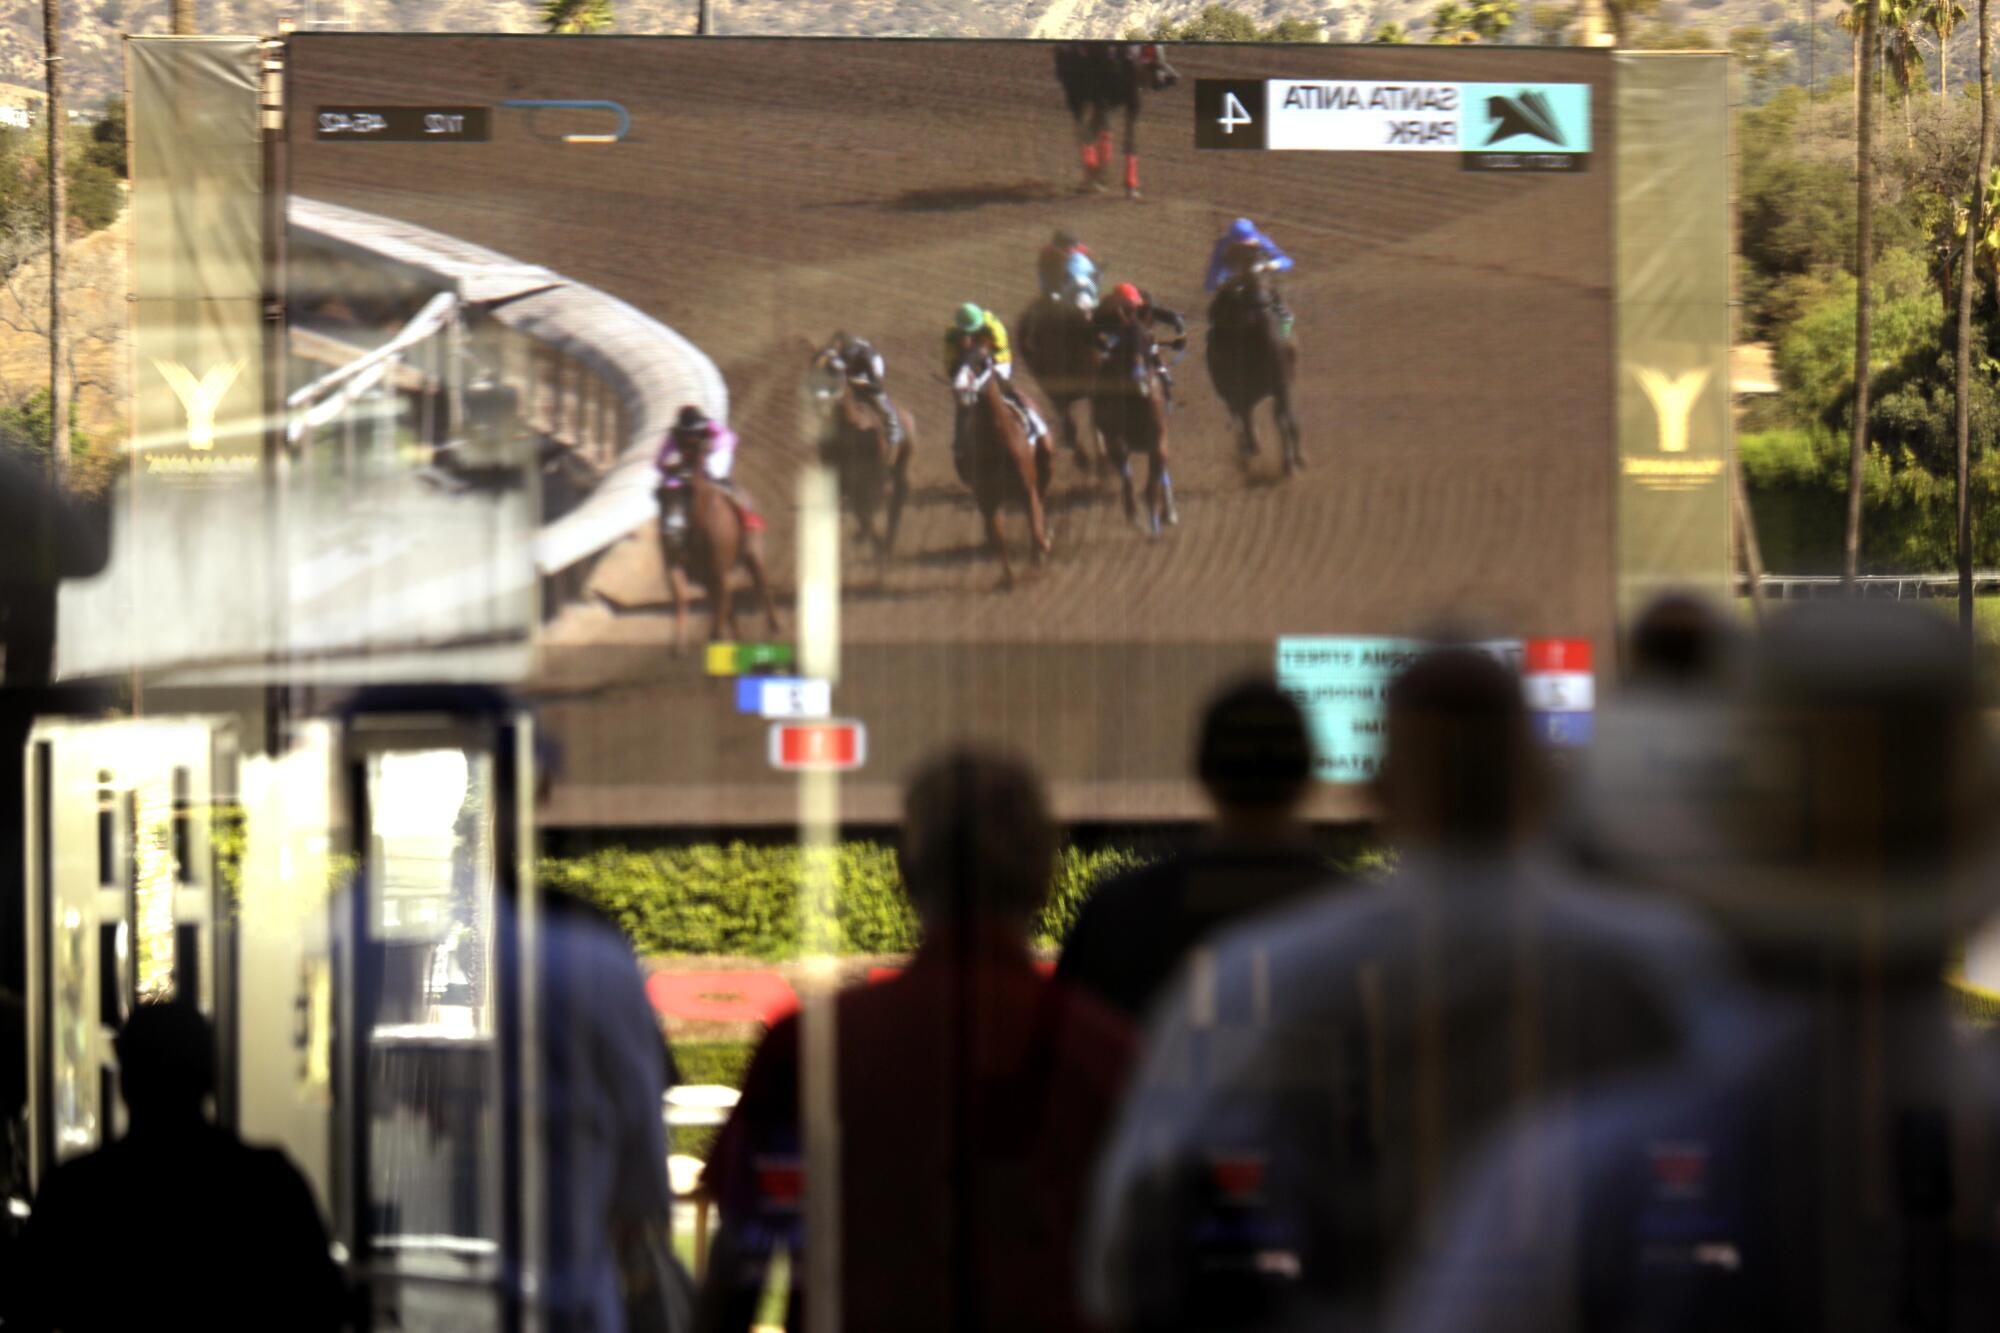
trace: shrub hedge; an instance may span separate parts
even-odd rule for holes
[[[538,867],[543,884],[588,898],[618,921],[642,956],[666,954],[733,955],[780,961],[802,953],[798,896],[801,856],[798,847],[728,843],[665,849],[603,848],[575,857],[544,857]],[[893,846],[857,840],[833,848],[836,891],[834,953],[899,953],[915,949],[918,924],[903,894]],[[1035,926],[1040,944],[1056,945],[1065,935],[1099,878],[1145,863],[1150,858],[1124,847],[1090,852],[1067,847],[1061,855],[1053,891]]]

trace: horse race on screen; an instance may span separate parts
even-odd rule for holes
[[[294,211],[333,210],[504,272],[529,268],[597,303],[539,323],[526,369],[493,354],[539,453],[542,519],[567,535],[543,605],[541,675],[557,724],[571,746],[629,726],[717,740],[705,764],[733,764],[700,695],[700,640],[785,639],[793,629],[800,470],[822,461],[838,475],[843,530],[840,631],[853,706],[911,719],[883,753],[912,754],[952,723],[1039,735],[1059,782],[1146,784],[1178,775],[1182,737],[1107,732],[1100,703],[1135,680],[1191,701],[1228,668],[1269,663],[1280,635],[1405,633],[1472,607],[1510,633],[1609,634],[1614,452],[1613,65],[1593,51],[1000,42],[605,38],[559,44],[492,37],[308,35],[293,40],[288,180]],[[294,297],[294,321],[341,338],[384,313]],[[495,283],[488,309],[502,322],[522,283]],[[611,385],[615,406],[579,404],[579,385]],[[613,440],[592,452],[573,440],[608,419]],[[746,737],[741,782],[766,781]],[[1068,712],[1098,717],[1077,739]]]

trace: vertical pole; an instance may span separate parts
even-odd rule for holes
[[[704,36],[713,35],[711,6],[713,0],[698,0],[697,27],[697,35]]]
[[[171,13],[171,34],[177,36],[190,36],[196,33],[195,9],[194,0],[172,0]]]
[[[1974,595],[1969,463],[1969,405],[1971,340],[1973,336],[1971,308],[1975,295],[1979,241],[1986,231],[1985,200],[1994,149],[1991,109],[1991,51],[1987,0],[1978,0],[1978,74],[1980,86],[1980,134],[1963,250],[1958,301],[1955,377],[1956,483],[1956,551],[1959,624],[1969,643],[1974,631]]]
[[[70,463],[69,394],[62,287],[66,228],[66,116],[62,99],[61,0],[44,0],[46,105],[48,156],[49,287],[50,429],[51,462],[59,481],[67,481]]]
[[[1857,588],[1863,504],[1863,488],[1868,422],[1872,322],[1873,138],[1875,97],[1871,88],[1858,86],[1857,159],[1857,226],[1856,249],[1857,302],[1854,375],[1855,395],[1849,463],[1849,488],[1843,551],[1843,584],[1851,595]],[[1864,0],[1862,29],[1857,35],[1858,50],[1871,53],[1876,50],[1878,0]]]
[[[807,1333],[840,1333],[841,1213],[840,1140],[836,1010],[834,839],[838,816],[838,773],[808,769],[800,777],[802,939],[807,947],[801,1017],[800,1119],[805,1142],[805,1277]],[[798,622],[801,674],[812,679],[834,680],[839,668],[839,508],[834,476],[825,467],[810,466],[801,474],[798,570]]]

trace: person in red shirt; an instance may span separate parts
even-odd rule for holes
[[[839,1293],[842,1326],[854,1329],[1081,1329],[1074,1276],[1081,1212],[1092,1165],[1122,1091],[1134,1038],[1127,1021],[1088,995],[1042,977],[1027,946],[1029,922],[1048,891],[1057,840],[1038,781],[1025,764],[986,753],[959,750],[924,764],[908,786],[900,859],[907,890],[925,926],[924,943],[901,977],[840,995],[835,1003],[840,1190]],[[774,1254],[789,1252],[792,1301],[787,1327],[801,1328],[812,1239],[806,1233],[799,1033],[796,1018],[774,1026],[752,1062],[738,1108],[716,1142],[706,1173],[721,1219],[702,1297],[701,1329],[748,1329]]]

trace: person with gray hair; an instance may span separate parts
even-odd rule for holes
[[[1391,881],[1313,899],[1247,923],[1196,950],[1151,1019],[1139,1073],[1097,1180],[1083,1276],[1089,1309],[1111,1327],[1153,1329],[1372,1327],[1396,1271],[1426,1235],[1453,1173],[1482,1135],[1513,1112],[1634,1064],[1672,1058],[1698,1037],[1695,1011],[1681,993],[1720,969],[1698,931],[1672,910],[1631,897],[1608,902],[1580,890],[1540,847],[1544,784],[1517,677],[1473,649],[1445,648],[1419,657],[1389,690],[1387,755],[1378,786],[1400,864]]]
[[[782,1248],[791,1255],[793,1329],[819,1294],[802,1288],[812,1236],[804,1232],[801,1094],[831,1096],[840,1129],[840,1322],[849,1329],[1080,1329],[1072,1277],[1084,1186],[1128,1067],[1132,1034],[1123,1019],[1088,996],[1040,975],[1027,946],[1030,923],[1049,890],[1058,840],[1038,779],[1024,763],[1007,756],[969,749],[948,752],[922,765],[908,782],[899,858],[906,890],[923,926],[922,944],[900,977],[841,994],[834,1003],[836,1089],[801,1088],[799,1027],[791,1017],[773,1027],[752,1062],[739,1105],[709,1156],[708,1178],[722,1215],[697,1324],[707,1330],[749,1328],[773,1257]]]
[[[1670,1074],[1634,1078],[1531,1120],[1493,1146],[1473,1172],[1434,1257],[1410,1275],[1393,1327],[1401,1333],[1486,1333],[1578,1329],[1782,1333],[1971,1333],[2000,1327],[2000,1083],[1990,1049],[1958,1031],[1942,979],[1956,939],[1995,906],[1990,858],[1995,775],[1970,651],[1946,617],[1912,605],[1855,603],[1810,604],[1777,617],[1766,631],[1735,726],[1703,758],[1707,804],[1668,787],[1681,854],[1653,849],[1655,878],[1704,906],[1740,957],[1752,990],[1723,1043]]]

